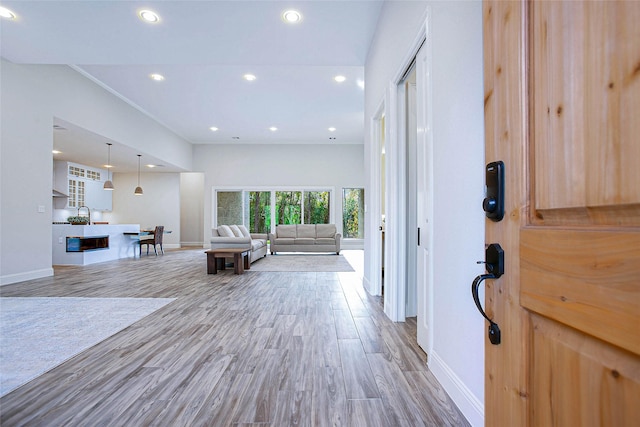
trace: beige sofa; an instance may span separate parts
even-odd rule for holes
[[[270,249],[271,254],[278,252],[334,252],[339,255],[340,249],[341,234],[337,233],[335,224],[299,224],[297,225],[277,225],[275,233],[269,233]]]
[[[253,263],[254,261],[267,255],[267,234],[259,233],[249,233],[245,226],[239,225],[222,225],[217,228],[212,228],[211,249],[240,248],[246,248],[250,249],[250,262]]]

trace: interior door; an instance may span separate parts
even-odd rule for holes
[[[427,39],[418,52],[416,59],[416,115],[417,137],[417,223],[418,231],[416,264],[417,296],[417,342],[429,356],[433,346],[433,333],[431,329],[433,322],[433,271],[431,250],[432,246],[433,208],[432,196],[433,192],[433,168],[432,149],[433,145],[431,127],[430,96],[431,92],[427,52],[429,52],[431,41],[428,33]]]
[[[484,30],[485,127],[486,161],[505,161],[505,217],[501,222],[486,221],[486,243],[499,243],[505,251],[505,274],[497,280],[486,280],[485,309],[502,331],[502,344],[493,345],[486,341],[485,424],[491,426],[620,426],[637,425],[640,413],[640,121],[640,2],[632,1],[483,1]]]
[[[417,212],[417,137],[416,114],[416,94],[415,68],[408,78],[403,83],[405,87],[406,136],[407,192],[406,232],[407,236],[406,241],[407,276],[405,293],[406,297],[405,317],[413,317],[417,316]]]

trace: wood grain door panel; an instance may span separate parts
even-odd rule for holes
[[[640,125],[636,112],[640,111],[640,55],[638,41],[640,37],[640,8],[628,5],[633,2],[575,1],[535,1],[530,3],[530,25],[529,30],[531,75],[530,86],[533,177],[535,204],[536,210],[582,207],[594,207],[640,203],[640,146],[638,142]]]
[[[505,252],[505,274],[486,285],[485,305],[488,315],[501,326],[502,344],[485,343],[485,424],[491,426],[635,426],[640,418],[640,214],[640,10],[640,1],[515,1],[485,0],[483,4],[485,105],[485,161],[503,160],[506,172],[505,218],[499,222],[486,221],[486,243],[500,243]]]
[[[633,352],[640,354],[640,245],[640,233],[619,231],[590,231],[536,227],[522,229],[520,236],[521,276],[520,304],[525,308],[599,338],[604,341]]]
[[[637,359],[634,355],[612,346],[602,346],[601,341],[540,316],[532,315],[533,336],[532,343],[532,352],[537,356],[533,359],[532,370],[536,374],[531,377],[531,426],[635,426],[640,418],[640,406],[636,400],[640,393],[640,372]]]

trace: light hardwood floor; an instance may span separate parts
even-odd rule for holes
[[[469,425],[426,367],[426,357],[415,341],[415,319],[393,324],[383,313],[380,300],[364,292],[360,273],[272,272],[246,272],[238,277],[231,268],[216,275],[206,275],[206,257],[202,249],[167,251],[164,256],[121,260],[88,266],[56,268],[54,277],[0,287],[0,297],[154,297],[173,298],[177,300],[0,399],[0,423],[3,427],[23,425],[46,426],[76,425],[99,426],[250,426],[462,426]]]

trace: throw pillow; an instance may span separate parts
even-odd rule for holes
[[[242,233],[238,227],[237,225],[231,225],[229,226],[232,232],[235,237],[243,237]]]
[[[238,227],[243,236],[246,237],[251,238],[251,234],[250,233],[244,225],[238,225]]]
[[[218,228],[218,232],[219,236],[224,237],[234,237],[234,235],[229,226],[227,225],[220,225]]]

